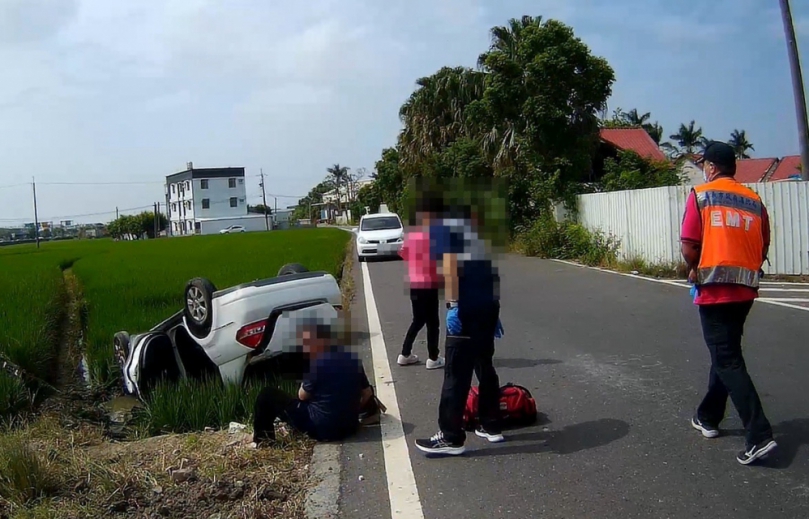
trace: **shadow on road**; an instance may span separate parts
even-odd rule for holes
[[[809,419],[805,418],[787,421],[777,425],[773,428],[775,437],[778,444],[778,449],[758,464],[765,468],[778,469],[782,470],[790,467],[796,458],[799,448],[803,445],[809,445]]]
[[[483,457],[516,454],[530,454],[544,452],[567,455],[582,451],[601,447],[625,437],[630,429],[629,424],[621,420],[613,419],[602,419],[568,426],[558,431],[539,431],[506,435],[507,443],[486,449],[467,452],[468,457]]]
[[[510,369],[520,369],[529,368],[542,365],[553,365],[562,363],[562,360],[550,359],[534,359],[512,358],[501,358],[495,357],[493,361],[495,368]]]

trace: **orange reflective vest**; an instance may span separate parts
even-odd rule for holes
[[[698,285],[719,284],[735,284],[755,288],[759,287],[760,276],[759,272],[763,261],[764,242],[762,224],[763,205],[760,198],[755,192],[730,178],[721,178],[694,188],[697,203],[700,213],[702,225],[702,246],[697,279]]]

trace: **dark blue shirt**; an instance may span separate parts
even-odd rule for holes
[[[323,354],[313,360],[303,383],[303,389],[311,395],[308,404],[309,415],[318,437],[325,439],[338,438],[357,428],[361,392],[363,384],[363,373],[361,364],[358,358],[350,352],[342,350],[334,350]]]
[[[499,300],[499,276],[483,241],[471,227],[471,223],[458,220],[446,220],[430,227],[431,254],[434,260],[441,261],[444,254],[452,254],[458,257],[458,308],[471,308],[488,305],[495,301]]]

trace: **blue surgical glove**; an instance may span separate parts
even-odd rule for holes
[[[495,338],[498,339],[502,338],[504,334],[504,330],[502,324],[498,318],[497,326],[495,332]]]
[[[694,284],[692,284],[690,290],[690,294],[692,298],[692,300],[694,303],[698,295],[699,290],[697,286]]]
[[[458,308],[456,307],[448,309],[446,318],[447,334],[450,335],[456,335],[460,334],[462,329],[461,322],[458,315]]]

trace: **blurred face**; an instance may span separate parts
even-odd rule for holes
[[[421,212],[417,213],[417,221],[418,225],[425,226],[429,225],[431,220],[431,216],[433,216],[428,212]]]
[[[318,337],[314,328],[304,328],[300,333],[300,338],[304,353],[308,355],[316,356],[320,353],[325,350],[327,342],[323,339]]]

